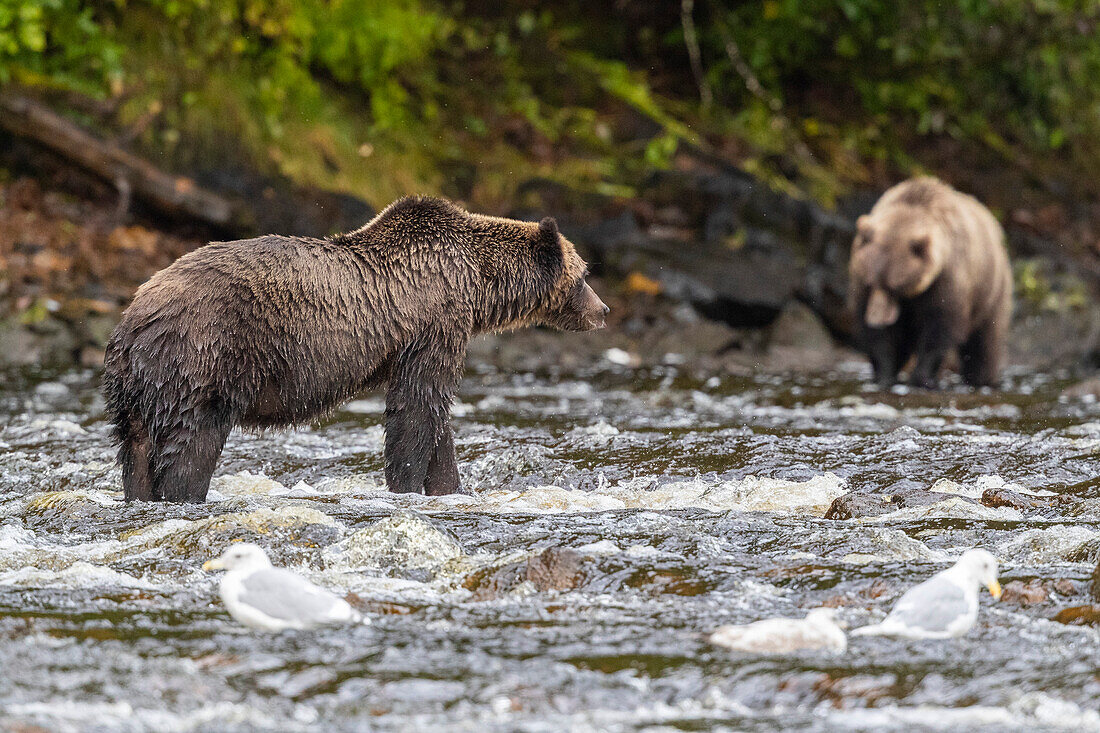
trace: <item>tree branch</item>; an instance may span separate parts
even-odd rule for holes
[[[147,161],[125,151],[113,144],[103,141],[36,101],[23,96],[4,94],[0,96],[0,125],[16,136],[30,140],[49,149],[87,171],[115,186],[124,200],[131,196],[167,214],[187,217],[227,230],[242,230],[247,219],[240,208],[227,199],[199,187],[192,179],[163,172]]]

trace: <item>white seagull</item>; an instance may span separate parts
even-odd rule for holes
[[[286,569],[273,567],[263,549],[254,544],[242,543],[229,546],[219,558],[205,562],[202,570],[227,570],[219,585],[220,595],[232,617],[246,626],[267,631],[314,628],[319,626],[369,622],[343,599]]]
[[[943,639],[963,636],[975,625],[979,607],[978,594],[981,586],[985,585],[996,600],[1001,597],[1001,587],[997,578],[998,565],[994,556],[985,550],[973,549],[964,553],[952,567],[938,573],[926,581],[905,592],[888,615],[881,623],[858,628],[851,633],[855,636],[868,635],[892,636],[913,639]]]
[[[811,610],[803,619],[783,618],[771,618],[744,625],[728,625],[720,627],[709,636],[709,642],[737,651],[768,654],[782,654],[802,650],[823,650],[844,651],[847,647],[847,640],[844,632],[835,619],[836,609],[823,607]]]

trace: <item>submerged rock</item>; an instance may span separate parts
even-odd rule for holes
[[[1056,622],[1069,625],[1081,625],[1100,626],[1100,605],[1090,605],[1066,608],[1059,611],[1052,619]]]
[[[462,557],[464,553],[457,539],[451,534],[439,528],[423,515],[409,510],[405,510],[358,530],[339,543],[326,548],[324,556],[329,566],[361,571],[365,570],[421,580],[434,576],[444,564]]]
[[[468,575],[461,585],[472,592],[471,600],[479,601],[494,600],[517,590],[526,582],[537,592],[572,590],[581,586],[585,581],[589,566],[589,560],[576,550],[569,548],[551,547],[536,555],[523,560],[484,568]]]
[[[930,490],[911,480],[900,480],[884,491],[864,490],[848,493],[833,500],[823,518],[840,520],[883,516],[905,509],[931,506],[943,502],[959,501],[975,503],[971,499],[953,494]]]
[[[1017,531],[997,545],[996,554],[1002,557],[1011,558],[1016,562],[1036,564],[1055,562],[1080,562],[1082,554],[1100,539],[1100,533],[1083,526],[1069,524]]]
[[[156,587],[147,580],[116,571],[108,567],[95,565],[82,561],[77,561],[62,570],[28,567],[0,574],[0,586],[6,585],[38,588],[54,586],[69,588],[83,588],[122,587],[142,589],[150,589]]]
[[[120,504],[101,491],[78,489],[80,490],[53,491],[35,495],[23,504],[22,518],[30,528],[52,528],[58,531],[79,531],[83,526],[104,524],[110,522],[117,514]]]
[[[575,550],[568,548],[548,548],[538,555],[527,562],[526,578],[540,591],[554,590],[569,590],[579,587],[585,580],[585,557]]]
[[[120,545],[109,557],[122,559],[144,549],[158,549],[173,560],[191,562],[204,561],[218,554],[229,544],[242,541],[261,541],[275,552],[281,561],[302,547],[314,548],[331,544],[342,534],[342,528],[331,517],[316,509],[298,505],[290,505],[272,509],[264,508],[209,517],[197,520],[171,519],[120,535]]]
[[[1049,600],[1047,592],[1040,580],[1034,579],[1026,583],[1017,580],[1009,582],[1004,586],[1002,596],[1000,600],[1003,603],[1025,606],[1040,604]]]

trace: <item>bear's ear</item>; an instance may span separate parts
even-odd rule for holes
[[[856,236],[854,242],[856,247],[869,243],[874,237],[874,232],[872,227],[870,217],[863,215],[856,220]]]
[[[556,242],[559,231],[556,220],[552,217],[544,217],[539,223],[539,236],[545,241],[552,242]]]
[[[564,252],[561,238],[556,220],[552,217],[545,217],[539,223],[535,239],[534,251],[536,260],[551,279],[556,279],[564,266]]]

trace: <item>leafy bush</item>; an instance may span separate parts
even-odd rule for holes
[[[732,39],[765,87],[789,105],[794,113],[859,127],[864,143],[874,148],[876,141],[906,142],[914,136],[941,134],[1006,151],[1014,147],[1044,155],[1059,151],[1087,156],[1095,165],[1099,151],[1095,143],[1100,105],[1100,44],[1096,43],[1100,3],[1057,0],[1014,2],[979,0],[893,2],[889,0],[768,0],[717,12],[705,40],[712,84],[740,103],[755,104],[723,52],[726,39]]]
[[[210,168],[242,156],[308,183],[340,188],[381,200],[412,189],[444,192],[491,201],[504,200],[523,177],[546,176],[601,190],[625,191],[651,168],[671,165],[684,143],[722,149],[778,185],[807,189],[826,201],[846,184],[867,179],[870,164],[914,168],[921,141],[948,138],[1004,157],[1008,164],[1069,175],[1087,188],[1100,161],[1100,6],[1095,0],[766,0],[760,4],[695,0],[693,15],[703,79],[696,79],[689,63],[680,3],[623,4],[614,15],[598,4],[422,0],[0,0],[0,81],[72,89],[121,101],[116,126],[134,124],[140,147],[181,167]],[[700,102],[699,81],[713,96],[713,105]]]
[[[0,82],[20,81],[24,83],[67,88],[90,92],[101,90],[120,73],[121,49],[96,21],[94,11],[79,0],[0,0]]]

